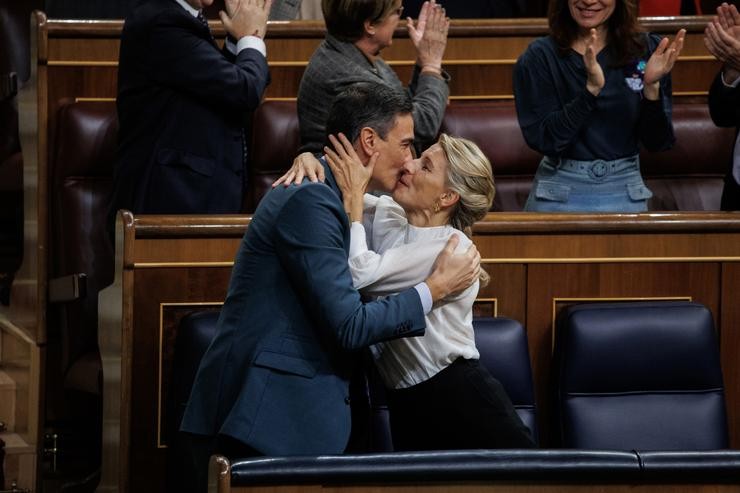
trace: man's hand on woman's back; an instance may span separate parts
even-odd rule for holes
[[[459,241],[458,235],[454,235],[449,238],[444,248],[435,261],[432,272],[425,282],[429,288],[433,301],[435,302],[449,295],[463,290],[470,286],[480,277],[480,255],[473,243],[464,253],[454,253]]]

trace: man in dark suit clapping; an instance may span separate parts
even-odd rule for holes
[[[225,0],[226,12],[220,12],[221,20],[228,35],[224,48],[220,50],[212,36],[202,12],[214,0],[149,0],[140,4],[124,22],[120,51],[117,107],[120,127],[118,157],[114,173],[114,190],[111,212],[124,208],[140,213],[186,214],[191,213],[240,213],[245,177],[245,149],[243,125],[246,114],[258,106],[269,79],[264,40],[267,16],[273,0]]]

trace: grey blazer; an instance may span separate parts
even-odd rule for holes
[[[341,41],[328,34],[325,39],[316,50],[312,56],[302,78],[299,88],[297,104],[301,137],[301,151],[319,152],[323,149],[325,138],[325,128],[331,103],[334,97],[349,85],[360,82],[369,82],[382,83],[402,90],[403,86],[397,75],[389,65],[380,59],[373,64],[352,43]],[[413,99],[413,117],[417,149],[424,149],[435,141],[442,121],[449,94],[448,82],[450,77],[444,72],[442,78],[420,73],[420,67],[414,66],[411,81],[407,89]]]

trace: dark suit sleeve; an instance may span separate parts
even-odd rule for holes
[[[276,245],[279,258],[297,292],[302,294],[304,307],[309,313],[317,328],[328,331],[342,348],[355,349],[395,337],[423,335],[425,326],[423,310],[418,293],[413,288],[385,299],[363,304],[358,293],[353,287],[348,265],[344,238],[347,226],[347,219],[344,211],[331,190],[323,184],[304,184],[285,204],[278,218]]]
[[[715,124],[720,127],[732,127],[740,125],[740,87],[732,88],[724,85],[720,71],[715,78],[710,89],[708,101],[711,118]]]
[[[208,100],[209,104],[222,107],[227,110],[252,110],[258,106],[268,81],[268,69],[265,57],[256,50],[249,48],[242,50],[232,63],[209,39],[200,36],[188,20],[171,14],[158,16],[149,34],[149,66],[153,72],[152,77],[160,84],[174,88]]]

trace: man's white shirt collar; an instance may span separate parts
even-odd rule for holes
[[[184,0],[174,0],[194,17],[197,17],[200,11],[194,8]]]

